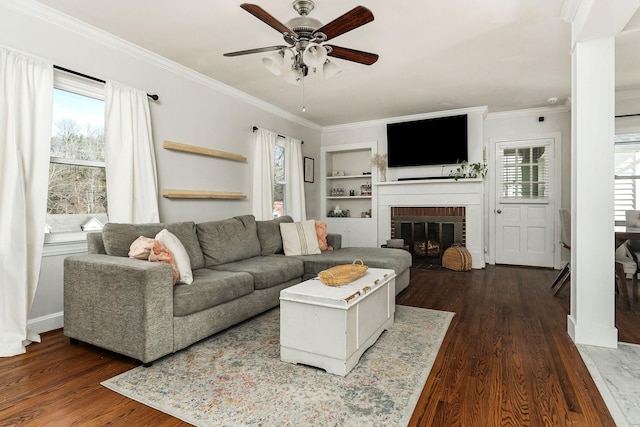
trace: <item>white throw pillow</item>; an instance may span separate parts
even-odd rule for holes
[[[154,238],[160,241],[173,253],[177,268],[178,268],[180,277],[179,277],[178,282],[186,284],[191,284],[193,281],[193,275],[190,263],[190,259],[183,245],[177,237],[166,229],[162,229]]]
[[[314,220],[289,223],[281,223],[280,227],[283,243],[284,254],[288,256],[295,255],[300,255],[321,254],[318,242]]]

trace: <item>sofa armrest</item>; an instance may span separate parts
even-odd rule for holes
[[[341,248],[342,235],[338,233],[328,233],[327,236],[327,245],[333,247],[334,251]]]
[[[67,256],[64,261],[64,334],[68,337],[92,344],[148,363],[174,351],[173,340],[173,286],[171,265],[160,262],[151,262],[134,259],[97,254]]]

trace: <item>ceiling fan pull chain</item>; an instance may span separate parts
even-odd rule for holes
[[[305,79],[302,79],[302,111],[303,113],[306,112],[305,101]]]

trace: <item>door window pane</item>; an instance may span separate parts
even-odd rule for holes
[[[549,169],[550,165],[548,159],[547,151],[545,146],[524,146],[520,147],[506,148],[500,151],[498,158],[502,165],[502,174],[498,177],[499,181],[500,195],[503,199],[544,199],[548,198]]]

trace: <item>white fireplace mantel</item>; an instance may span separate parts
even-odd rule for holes
[[[466,217],[466,246],[472,257],[472,268],[485,268],[483,231],[484,225],[483,217],[484,209],[483,205],[484,197],[483,190],[484,184],[482,179],[428,179],[387,182],[381,182],[377,184],[378,198],[378,233],[380,244],[384,244],[391,235],[391,207],[465,207]]]

